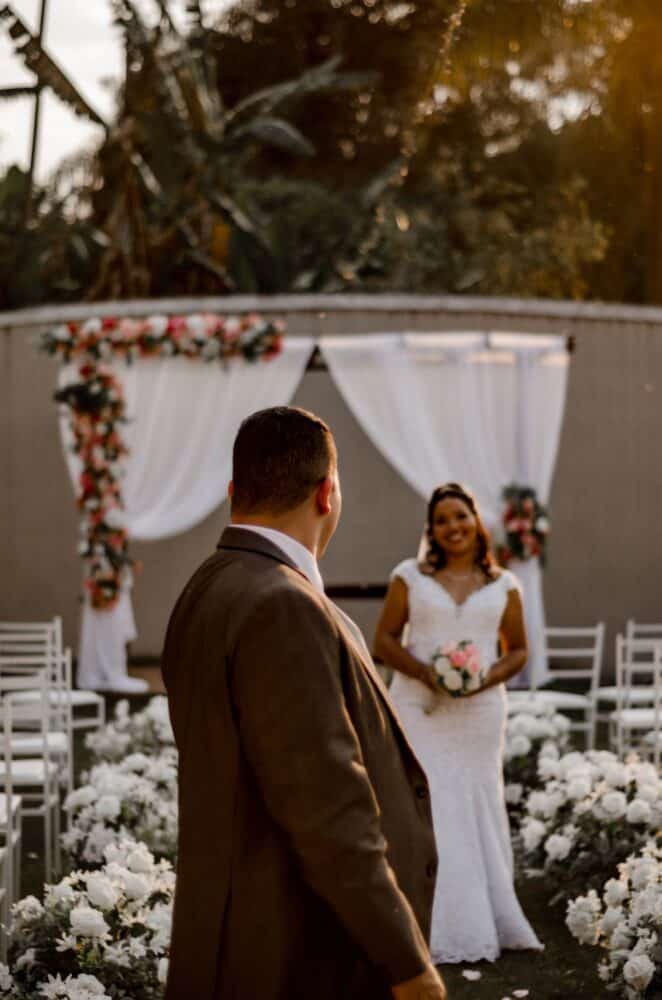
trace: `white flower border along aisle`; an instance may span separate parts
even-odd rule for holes
[[[175,742],[169,714],[168,703],[166,696],[159,695],[151,698],[143,710],[131,713],[129,709],[129,702],[124,699],[118,702],[115,708],[113,720],[99,729],[88,734],[85,739],[85,747],[91,754],[96,763],[119,763],[130,753],[140,753],[148,755],[158,755],[167,750],[174,750]]]
[[[604,751],[566,753],[558,759],[544,756],[539,759],[539,770],[546,783],[542,789],[532,791],[527,798],[521,832],[525,874],[544,877],[544,883],[557,893],[551,901],[600,886],[606,872],[641,848],[660,827],[662,820],[662,782],[654,765],[632,756],[624,764],[614,754]]]
[[[571,933],[582,944],[599,945],[607,951],[606,959],[599,964],[598,971],[608,990],[628,1000],[639,1000],[649,995],[659,996],[662,983],[662,848],[651,841],[638,855],[634,855],[618,866],[619,877],[610,879],[605,883],[601,896],[594,890],[568,903],[566,923]]]
[[[167,955],[170,941],[175,878],[172,866],[166,861],[156,862],[144,844],[128,840],[106,848],[104,866],[96,872],[75,871],[56,885],[47,887],[43,904],[34,897],[27,897],[13,907],[12,931],[14,943],[10,952],[11,973],[6,967],[0,967],[0,998],[7,1000],[109,1000],[160,1000],[167,975]]]
[[[538,763],[543,756],[558,760],[562,752],[567,748],[571,723],[569,719],[548,706],[539,706],[532,710],[511,715],[507,721],[504,750],[504,777],[506,802],[513,832],[517,832],[523,815],[526,798],[530,792],[542,784]]]
[[[63,846],[73,866],[91,868],[101,864],[107,847],[129,836],[141,842],[158,857],[174,862],[176,854],[178,827],[177,788],[178,773],[176,749],[168,749],[153,757],[140,753],[131,754],[118,763],[99,763],[83,776],[84,784],[67,797],[65,808],[69,815],[69,828],[62,836]]]

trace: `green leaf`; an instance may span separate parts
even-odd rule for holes
[[[293,125],[284,119],[267,115],[262,115],[254,118],[245,124],[231,131],[228,136],[231,141],[240,142],[248,138],[283,150],[295,156],[314,156],[315,148],[309,140]]]

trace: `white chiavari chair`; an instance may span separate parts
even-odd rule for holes
[[[632,750],[647,753],[646,735],[659,732],[659,672],[662,659],[662,641],[638,638],[630,639],[618,634],[616,641],[616,686],[618,690],[617,708],[609,714],[609,733],[610,747],[621,756]],[[648,704],[642,704],[642,695],[647,700]]]
[[[4,761],[4,789],[0,796],[0,876],[2,880],[2,890],[0,894],[0,918],[2,925],[0,932],[0,960],[6,961],[10,929],[12,904],[20,898],[22,853],[22,801],[20,796],[14,794],[12,776],[10,740],[4,739],[3,755]],[[11,699],[6,699],[0,705],[0,722],[3,736],[13,730],[13,719]]]
[[[599,686],[604,648],[605,625],[601,622],[594,626],[586,627],[546,627],[545,632],[545,651],[548,667],[548,681],[579,681],[585,686],[585,691],[546,689],[533,689],[529,691],[509,691],[508,696],[508,709],[511,714],[537,708],[549,707],[562,712],[573,711],[581,714],[581,718],[571,720],[571,731],[583,732],[587,748],[593,748],[595,741],[596,719],[594,695]]]
[[[62,637],[62,620],[58,615],[52,621],[42,622],[0,622],[0,656],[10,644],[15,653],[17,646],[22,645],[27,654],[27,648],[38,646],[41,650],[60,656],[64,653]],[[70,703],[72,716],[72,726],[74,730],[91,729],[98,729],[105,724],[105,698],[95,691],[74,689],[71,676],[68,688],[59,694],[53,692],[52,697],[63,707],[66,702]]]
[[[28,672],[23,671],[15,674],[0,671],[0,702],[3,708],[3,760],[0,766],[0,783],[5,782],[8,766],[10,770],[11,784],[14,791],[20,794],[22,816],[42,818],[44,825],[44,857],[45,881],[50,882],[55,871],[59,873],[61,866],[60,830],[60,774],[58,765],[52,758],[48,744],[48,736],[52,716],[50,700],[49,670],[43,666]],[[36,721],[38,728],[31,733],[40,752],[31,757],[17,756],[12,752],[12,740],[23,732],[26,724],[34,725]],[[36,699],[26,704],[20,698],[26,690],[35,694]]]

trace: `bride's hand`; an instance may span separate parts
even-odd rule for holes
[[[439,696],[442,694],[442,690],[439,686],[436,672],[431,665],[421,664],[421,669],[418,680],[437,695]]]

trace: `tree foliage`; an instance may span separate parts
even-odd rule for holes
[[[409,0],[239,0],[215,24],[204,18],[204,4],[187,0],[185,28],[174,23],[167,0],[150,0],[156,16],[148,21],[135,0],[110,0],[126,49],[126,75],[118,92],[117,111],[94,155],[66,168],[39,196],[37,224],[18,234],[19,251],[33,277],[0,294],[4,305],[66,297],[91,298],[240,291],[395,290],[662,302],[662,128],[662,64],[650,56],[662,38],[662,22],[654,0]],[[26,28],[7,5],[0,15],[36,79],[82,113],[96,114]],[[0,185],[0,275],[14,272],[15,227],[20,225],[19,174],[14,170]]]

